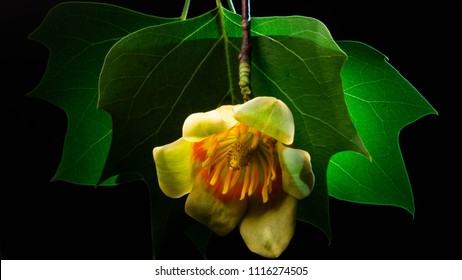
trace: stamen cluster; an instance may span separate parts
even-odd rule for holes
[[[224,199],[229,199],[238,196],[240,200],[244,199],[246,195],[250,196],[254,194],[261,195],[262,201],[266,203],[270,194],[272,193],[273,182],[280,176],[280,170],[276,167],[278,166],[277,157],[276,140],[266,135],[255,129],[241,123],[239,123],[221,133],[215,134],[204,140],[194,144],[194,148],[193,158],[198,161],[202,162],[201,167],[203,170],[202,175],[208,180],[209,186],[215,194]]]

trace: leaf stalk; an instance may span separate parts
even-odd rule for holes
[[[236,13],[236,9],[235,8],[232,0],[227,0],[228,6],[230,10],[234,13]]]
[[[190,4],[190,0],[185,0],[185,1],[182,13],[180,17],[181,20],[186,20],[188,13]]]

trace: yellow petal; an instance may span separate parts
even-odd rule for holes
[[[178,198],[190,192],[192,188],[193,182],[191,174],[192,168],[192,151],[193,143],[187,141],[183,139],[181,139],[166,145],[154,148],[153,153],[159,184],[162,191],[168,196],[172,198]]]
[[[247,207],[247,200],[234,200],[222,201],[217,198],[206,189],[206,182],[199,175],[191,192],[188,196],[185,206],[185,212],[190,216],[206,226],[215,233],[221,236],[226,235],[234,229],[241,219],[245,212]]]
[[[183,138],[188,141],[194,142],[198,142],[214,134],[225,131],[227,129],[235,125],[237,122],[234,118],[234,106],[230,105],[226,105],[220,107],[215,110],[210,111],[203,113],[195,113],[190,115],[185,121],[183,127]]]
[[[302,199],[308,196],[313,189],[315,180],[311,164],[311,158],[308,152],[301,150],[287,147],[280,143],[279,142],[277,147],[278,151],[278,155],[282,171],[282,186],[284,191],[297,199]]]
[[[238,107],[235,108],[235,116],[236,120],[262,132],[287,145],[292,144],[294,137],[294,121],[292,113],[285,103],[273,97],[256,97]]]
[[[256,198],[250,199],[247,212],[240,224],[240,233],[248,248],[253,252],[267,258],[277,258],[286,249],[290,242],[295,231],[296,221],[296,208],[297,200],[291,196],[282,192],[279,196],[265,203],[261,203],[261,199]]]

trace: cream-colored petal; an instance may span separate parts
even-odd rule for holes
[[[230,105],[226,105],[220,107],[215,110],[199,113],[195,113],[188,116],[183,125],[183,138],[188,141],[193,142],[198,142],[214,134],[225,131],[227,129],[235,125],[237,122],[234,118],[234,106]]]
[[[291,196],[281,191],[279,196],[275,197],[266,203],[262,203],[261,199],[253,197],[251,201],[250,198],[247,212],[240,224],[240,233],[248,248],[253,252],[267,258],[277,258],[286,249],[290,242],[295,231],[296,221],[296,208],[297,200]]]
[[[185,206],[185,212],[190,216],[206,226],[215,233],[221,236],[227,235],[229,233],[234,229],[244,215],[247,208],[247,199],[241,200],[235,200],[221,201],[206,189],[206,182],[199,175],[195,182],[194,187],[189,195],[188,195]]]
[[[190,192],[193,185],[193,181],[191,173],[192,171],[192,151],[193,143],[187,141],[183,139],[180,139],[166,145],[153,148],[153,153],[160,189],[168,196],[174,198],[180,197]]]
[[[287,147],[278,142],[277,148],[278,150],[278,155],[282,171],[282,185],[285,192],[297,199],[302,199],[308,196],[313,189],[315,179],[313,171],[312,173],[311,158],[309,153],[303,150]]]
[[[293,116],[290,110],[285,103],[273,97],[256,97],[236,108],[235,109],[235,116],[236,120],[260,131],[285,144],[289,145],[293,143],[295,129]]]

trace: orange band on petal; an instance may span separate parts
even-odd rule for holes
[[[207,183],[206,188],[220,200],[225,201],[235,199],[241,200],[252,195],[259,197],[265,203],[282,188],[281,171],[278,160],[277,150],[275,144],[276,141],[270,137],[243,124],[237,124],[237,125],[221,133],[216,134],[209,137],[200,142],[194,143],[193,150],[193,160],[202,168],[198,175],[204,177],[202,181]]]

